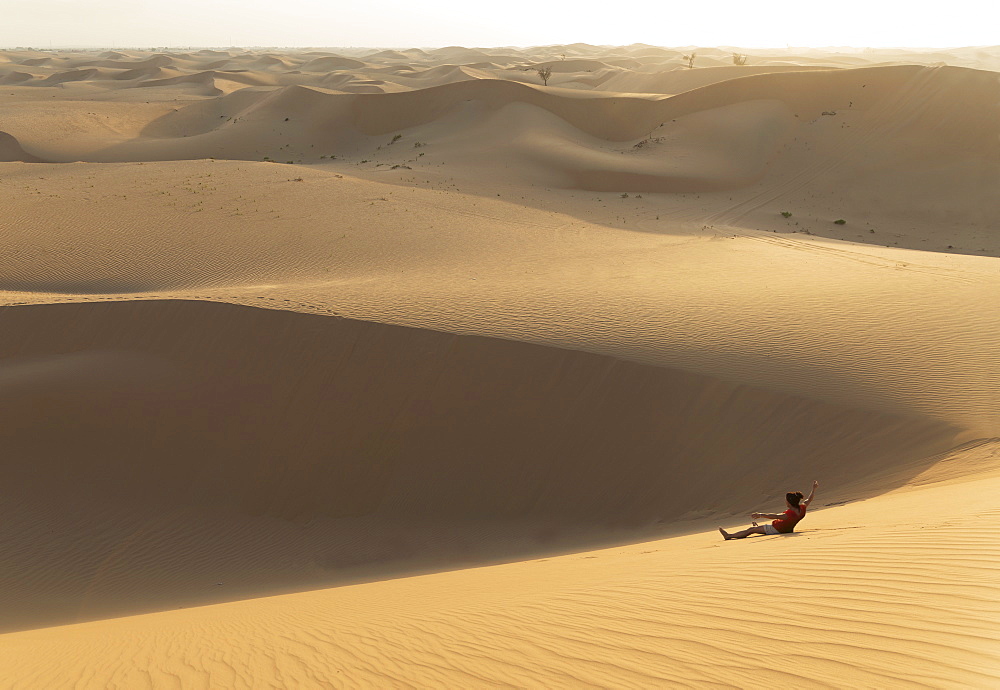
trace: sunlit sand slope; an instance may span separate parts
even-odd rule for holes
[[[811,511],[798,534],[733,542],[712,541],[700,535],[535,561],[0,636],[0,673],[11,688],[82,684],[94,687],[151,688],[175,682],[191,688],[280,686],[387,687],[430,686],[728,686],[768,688],[791,683],[804,687],[896,687],[991,688],[1000,683],[1000,583],[993,568],[1000,554],[994,535],[1000,526],[997,443],[969,448],[950,462],[975,468],[981,479],[957,483],[939,482],[844,507]]]
[[[337,172],[254,163],[200,161],[147,164],[44,166],[13,164],[0,191],[9,214],[0,219],[9,250],[0,258],[0,286],[8,303],[128,296],[202,298],[340,315],[358,319],[542,343],[690,371],[841,405],[937,419],[979,436],[998,434],[1000,311],[996,307],[998,268],[992,258],[914,251],[673,220],[671,202],[585,199],[504,188],[502,199],[452,191],[438,178],[427,187],[411,188],[357,179]],[[523,206],[523,195],[550,208],[537,210]],[[692,200],[681,210],[694,213],[700,200]]]

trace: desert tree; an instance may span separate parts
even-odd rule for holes
[[[537,73],[543,81],[544,85],[548,86],[547,85],[547,80],[551,77],[552,71],[550,67],[546,66],[546,67],[538,69]]]
[[[682,57],[688,64],[688,68],[693,68],[693,63],[697,53],[693,52],[689,55],[683,55]]]
[[[732,60],[734,65],[745,65],[747,60],[748,55],[737,53],[732,53]]]

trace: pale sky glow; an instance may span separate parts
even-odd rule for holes
[[[543,45],[580,42],[602,45],[624,45],[638,42],[662,46],[713,45],[746,47],[823,46],[885,47],[951,47],[1000,44],[1000,0],[955,0],[939,4],[870,0],[841,0],[834,2],[792,2],[788,0],[691,2],[567,2],[530,0],[471,1],[424,0],[3,0],[0,24],[0,47],[30,46],[37,47],[268,46],[294,47],[323,46],[434,47],[457,44],[478,47]]]

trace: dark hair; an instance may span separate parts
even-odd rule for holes
[[[803,492],[790,492],[786,494],[786,498],[787,502],[797,508],[800,502],[803,498]]]

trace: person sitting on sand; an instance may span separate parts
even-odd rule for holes
[[[750,527],[741,531],[729,534],[720,526],[719,530],[725,539],[742,539],[752,534],[771,535],[792,533],[796,524],[804,518],[807,509],[814,497],[819,482],[814,480],[811,492],[806,499],[801,492],[786,493],[786,502],[788,508],[783,514],[752,513],[750,517],[755,520],[761,518],[774,520],[771,524]]]

